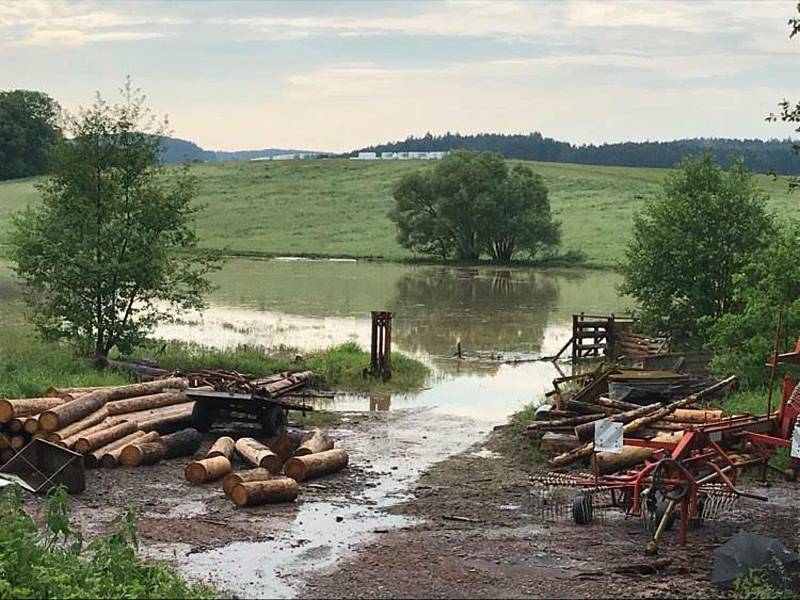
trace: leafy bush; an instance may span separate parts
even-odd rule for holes
[[[79,532],[70,525],[68,500],[63,490],[57,490],[47,501],[43,526],[37,527],[35,522],[22,508],[20,490],[5,487],[0,494],[0,598],[216,598],[219,593],[211,588],[187,584],[172,568],[165,565],[141,560],[136,556],[138,541],[132,513],[129,509],[114,520],[112,533],[85,544]]]
[[[753,569],[746,575],[738,578],[733,585],[734,597],[746,600],[800,600],[800,591],[797,584],[787,572],[784,566],[778,560],[762,569]]]

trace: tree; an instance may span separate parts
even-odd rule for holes
[[[710,326],[709,347],[716,353],[711,368],[718,373],[737,372],[743,384],[747,386],[765,385],[768,372],[764,365],[774,349],[774,338],[777,308],[782,307],[783,335],[781,341],[782,352],[792,349],[800,327],[800,222],[792,222],[782,227],[768,246],[758,251],[734,278],[733,296],[737,309],[722,316]]]
[[[640,305],[644,325],[656,331],[672,334],[676,343],[691,346],[703,345],[707,323],[737,308],[732,279],[757,251],[765,247],[773,226],[772,216],[766,213],[764,196],[759,192],[750,172],[738,161],[727,173],[708,155],[684,159],[679,169],[666,178],[662,195],[648,204],[634,219],[633,236],[626,250],[626,262],[623,266],[624,282],[621,290],[633,296]]]
[[[155,324],[187,309],[200,308],[210,285],[205,276],[220,263],[217,253],[199,250],[193,224],[196,184],[187,169],[166,171],[160,164],[161,140],[166,124],[156,124],[141,94],[127,82],[123,91],[123,103],[110,105],[99,96],[91,107],[66,120],[70,141],[59,141],[53,151],[53,174],[38,186],[43,201],[39,207],[30,208],[15,217],[11,241],[14,269],[24,283],[35,326],[48,338],[67,338],[77,343],[82,350],[105,358],[114,347],[126,352],[142,340]]]
[[[541,179],[526,167],[518,166],[510,171],[500,154],[485,152],[459,151],[448,155],[431,170],[424,170],[406,175],[394,187],[395,206],[388,214],[398,227],[398,241],[405,247],[424,254],[437,254],[443,259],[449,258],[476,259],[487,252],[499,260],[510,260],[516,252],[524,251],[532,257],[540,248],[558,243],[558,225],[552,221],[546,189]]]
[[[524,248],[532,258],[541,249],[558,244],[560,237],[560,225],[552,220],[547,189],[541,177],[524,165],[516,165],[511,170],[507,178],[500,186],[496,193],[491,195],[487,200],[481,237],[485,240],[486,247],[494,259],[502,261],[510,261],[516,252]]]
[[[45,93],[25,90],[0,91],[0,180],[30,176],[45,173],[48,166],[47,156],[50,149],[61,136],[61,130],[57,124],[60,108],[58,104]]]

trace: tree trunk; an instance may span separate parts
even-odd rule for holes
[[[6,399],[0,400],[0,423],[7,422],[15,418],[27,417],[33,415],[49,410],[64,404],[66,400],[61,398],[45,397],[43,398],[11,399]]]
[[[319,429],[315,429],[304,437],[302,442],[296,451],[294,456],[302,456],[327,451],[333,449],[334,445],[333,441],[326,433]]]
[[[655,449],[632,446],[624,446],[621,453],[600,452],[593,454],[591,461],[592,471],[595,475],[606,475],[615,473],[641,463],[652,457]]]
[[[119,458],[119,463],[125,466],[137,466],[154,464],[158,462],[166,456],[167,449],[165,445],[159,441],[150,442],[137,444],[137,443],[130,444],[124,447],[121,452]]]
[[[230,460],[232,460],[236,443],[233,438],[225,436],[217,439],[211,447],[206,456],[206,458],[212,458],[216,456],[224,456]]]
[[[284,464],[284,471],[286,475],[297,481],[301,481],[340,471],[347,466],[349,458],[347,453],[341,449],[337,449],[311,454],[292,457]]]
[[[84,454],[128,435],[138,430],[136,422],[124,421],[118,425],[80,437],[75,443],[73,447],[73,451]]]
[[[539,431],[563,428],[565,427],[578,426],[604,418],[605,415],[599,413],[546,421],[534,421],[527,426],[527,431],[529,435]]]
[[[139,428],[144,431],[157,431],[162,434],[192,427],[192,410],[195,403],[191,403],[187,408],[171,413],[138,422]]]
[[[712,421],[717,421],[723,418],[723,411],[710,409],[706,410],[700,409],[676,409],[672,415],[668,415],[664,420],[688,423],[696,423],[700,424]]]
[[[283,466],[283,461],[271,449],[252,438],[241,438],[235,442],[236,451],[250,466],[264,468],[274,474],[278,474]]]
[[[117,386],[103,386],[99,387],[79,387],[63,388],[49,387],[45,392],[45,397],[57,397],[73,399],[81,395],[85,395],[87,393],[102,389],[110,389]]]
[[[90,452],[84,455],[84,465],[88,468],[96,468],[100,466],[103,455],[119,448],[120,450],[126,445],[133,442],[146,435],[145,433],[137,430],[123,437],[113,441]]]
[[[106,468],[115,468],[119,463],[121,454],[125,447],[132,444],[143,444],[159,440],[157,432],[146,433],[138,431],[124,438],[97,450],[89,455],[96,459],[99,467]]]
[[[68,448],[72,449],[80,438],[99,432],[118,425],[125,422],[125,420],[117,417],[112,418],[108,418],[103,421],[81,431],[61,440],[60,444]]]
[[[28,434],[32,435],[36,433],[39,429],[39,421],[38,423],[39,413],[30,417],[27,417],[24,422],[24,429]]]
[[[280,477],[263,481],[253,481],[240,483],[233,487],[231,496],[236,505],[241,507],[258,505],[268,503],[290,502],[296,499],[299,493],[299,485],[295,480],[287,477]]]
[[[202,442],[202,435],[195,429],[189,428],[167,435],[161,437],[159,442],[166,446],[167,451],[165,458],[169,459],[174,458],[194,455],[198,450]]]
[[[663,407],[660,403],[654,403],[646,406],[641,406],[636,409],[628,411],[623,413],[619,413],[609,417],[611,421],[622,423],[628,423],[640,417],[650,414]],[[579,440],[584,441],[593,440],[595,431],[595,421],[577,425],[575,428],[575,433]]]
[[[166,392],[162,393],[154,394],[109,402],[106,406],[110,415],[128,413],[187,403],[191,401],[184,393],[178,392]]]
[[[235,472],[227,475],[223,480],[223,489],[227,497],[232,498],[232,491],[235,486],[241,483],[255,481],[263,481],[271,479],[274,476],[266,468],[255,468],[248,470]]]
[[[232,470],[230,461],[225,456],[218,456],[190,463],[185,469],[185,478],[191,483],[196,485],[222,478]]]
[[[83,431],[93,427],[104,421],[108,418],[107,410],[103,407],[80,420],[75,422],[68,426],[51,433],[48,436],[48,440],[57,443],[61,442]],[[41,430],[45,431],[41,426],[41,415],[39,425]]]

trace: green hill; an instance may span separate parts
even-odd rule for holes
[[[411,254],[396,244],[393,225],[386,216],[392,202],[391,185],[404,173],[431,165],[417,161],[352,161],[342,159],[275,161],[199,164],[191,166],[200,183],[200,202],[206,206],[197,220],[204,243],[216,247],[229,247],[234,253],[272,255],[366,256],[397,260],[411,258]],[[543,176],[550,191],[554,211],[563,224],[563,249],[583,249],[592,265],[613,266],[620,258],[629,233],[633,213],[658,191],[667,169],[657,169],[530,162],[531,167]],[[6,242],[11,213],[37,200],[34,178],[0,183],[0,243]],[[798,216],[798,198],[789,194],[786,180],[759,176],[760,185],[770,197],[769,206],[784,216]]]

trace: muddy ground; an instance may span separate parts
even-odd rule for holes
[[[770,495],[775,502],[741,501],[733,512],[690,533],[688,550],[676,545],[673,532],[667,535],[659,556],[673,560],[659,575],[615,575],[614,569],[645,561],[643,549],[648,536],[638,518],[626,520],[615,513],[598,516],[590,526],[573,526],[568,505],[542,504],[528,479],[537,469],[520,461],[518,442],[473,420],[435,414],[427,408],[376,413],[346,413],[330,433],[352,456],[348,470],[304,485],[296,503],[239,509],[224,497],[219,483],[191,487],[182,476],[187,459],[173,460],[145,468],[87,471],[87,491],[73,499],[75,518],[86,536],[105,532],[111,520],[127,506],[136,508],[144,554],[173,561],[190,579],[207,582],[240,597],[604,597],[719,596],[708,584],[713,548],[741,529],[772,534],[794,548],[800,520],[791,502],[796,489],[783,482],[765,490],[754,484],[753,491]],[[217,430],[205,437],[205,448],[219,435],[258,433],[247,429]]]
[[[425,471],[415,488],[414,499],[394,507],[391,511],[417,519],[415,526],[381,535],[344,563],[329,577],[307,583],[302,595],[326,597],[406,597],[477,598],[520,597],[547,598],[640,597],[717,597],[722,594],[709,584],[713,549],[741,529],[773,535],[795,548],[800,521],[792,499],[797,489],[781,482],[768,489],[752,484],[752,491],[772,497],[769,504],[744,499],[724,517],[690,533],[687,548],[678,546],[675,532],[668,533],[658,555],[673,562],[657,575],[614,574],[615,569],[651,561],[642,553],[648,536],[640,519],[625,519],[613,512],[601,517],[588,526],[574,526],[568,506],[558,518],[531,494],[530,475],[540,469],[520,462],[518,445],[501,432],[495,432],[486,441]]]

